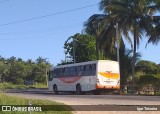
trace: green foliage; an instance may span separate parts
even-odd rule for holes
[[[71,61],[66,61],[69,63],[73,62],[73,47],[75,47],[75,52],[76,60],[77,64],[78,62],[82,62],[94,60],[96,59],[95,41],[95,37],[90,35],[84,34],[80,34],[79,33],[75,34],[76,35],[70,37],[65,41],[64,48],[66,50],[66,54],[68,54],[71,59]],[[99,51],[100,55],[100,58],[102,58],[101,54],[102,55]],[[74,42],[73,40],[74,38]],[[64,61],[63,63],[65,63]]]
[[[22,89],[35,88],[47,88],[47,85],[43,83],[36,83],[33,85],[24,85],[22,84],[16,85],[12,83],[8,83],[4,82],[6,83],[0,83],[0,89],[3,89],[1,90],[6,89]]]
[[[8,59],[2,58],[1,56],[0,61],[0,83],[9,82],[13,83],[14,84],[20,85],[24,85],[27,79],[28,80],[32,80],[36,83],[46,83],[46,70],[50,68],[51,65],[50,64],[45,58],[39,57],[34,63],[33,61],[29,59],[28,61],[24,61],[20,58],[17,59],[16,57],[11,57]]]
[[[28,86],[28,88],[48,88],[46,84],[42,83],[35,83],[37,84]]]
[[[159,69],[157,64],[153,62],[144,60],[140,61],[136,64],[136,70],[139,71],[145,72],[147,74],[156,74],[160,71],[158,71]]]
[[[152,74],[144,74],[146,75],[141,75],[137,81],[137,85],[139,90],[146,94],[150,94],[150,92],[156,94],[154,95],[158,95],[158,94],[160,90],[160,77],[156,75]]]
[[[16,86],[10,83],[0,83],[0,89],[14,89],[15,87]]]
[[[0,61],[0,83],[4,81],[6,72],[7,72],[7,67],[4,62],[5,61]]]
[[[156,95],[160,96],[160,92],[157,92]]]
[[[147,75],[143,75],[139,78],[138,83],[140,85],[146,85],[150,84],[154,85],[158,84],[159,80],[160,79],[156,77],[158,76],[151,74],[145,74]]]
[[[160,78],[159,65],[158,65],[155,63],[150,61],[142,60],[138,62],[137,61],[136,68],[137,74],[138,84],[143,85],[151,84],[153,85],[157,84],[155,85],[160,87]]]

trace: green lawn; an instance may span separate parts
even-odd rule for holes
[[[30,103],[29,102],[33,105],[30,106],[37,106],[42,107],[42,112],[31,112],[31,113],[26,111],[26,112],[19,111],[7,112],[0,112],[2,114],[40,114],[38,113],[43,114],[72,114],[72,108],[70,106],[64,105],[64,104],[51,101],[47,100],[41,100],[29,99],[18,97],[8,96],[4,93],[0,93],[0,105],[13,105],[17,106],[18,104],[18,107],[24,106],[28,107],[26,106]],[[43,111],[44,109],[49,110],[47,111]],[[55,111],[49,111],[51,110],[57,110]]]
[[[24,85],[17,85],[10,83],[0,83],[0,89],[22,89],[35,88],[48,88],[47,85],[41,84],[42,83],[37,83],[34,85],[28,85],[30,86]]]

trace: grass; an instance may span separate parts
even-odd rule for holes
[[[38,113],[43,114],[72,114],[72,108],[68,106],[61,103],[53,102],[54,101],[42,100],[28,99],[19,97],[7,96],[6,94],[2,93],[0,93],[0,105],[13,105],[17,106],[16,105],[20,106],[24,105],[27,106],[29,102],[33,105],[31,106],[39,106],[41,107],[42,105],[42,112],[31,112],[31,113],[26,111],[26,112],[15,111],[11,112],[12,111],[7,112],[3,112],[2,110],[1,114],[40,114]],[[43,109],[44,105],[46,110],[48,109],[48,110],[49,111],[43,111],[44,107]],[[55,108],[53,109],[57,111],[51,111],[49,110],[52,107],[52,109]],[[48,106],[45,106],[46,105]]]
[[[10,83],[0,83],[0,89],[22,89],[35,88],[47,88],[47,85],[46,85],[39,83],[35,83],[35,85],[23,85],[19,84],[21,85],[17,85]]]
[[[48,88],[46,84],[40,83],[35,83],[35,85],[31,85],[27,87],[29,88]]]
[[[156,95],[160,96],[160,92],[157,92]]]

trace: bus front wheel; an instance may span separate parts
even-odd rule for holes
[[[54,85],[53,87],[53,91],[55,94],[59,94],[58,93],[57,85]]]
[[[80,84],[79,83],[76,87],[76,93],[77,95],[81,95],[82,93]]]

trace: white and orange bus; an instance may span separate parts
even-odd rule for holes
[[[120,81],[119,64],[117,61],[105,60],[100,60],[96,61],[92,61],[79,63],[56,66],[50,69],[49,76],[49,80],[48,85],[49,91],[53,91],[57,94],[60,91],[66,91],[77,92],[75,93],[80,94],[83,92],[92,91],[97,94],[102,90],[119,90],[120,88]]]

